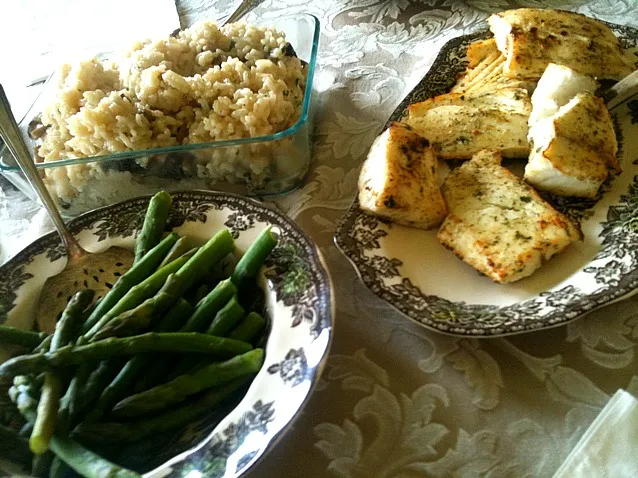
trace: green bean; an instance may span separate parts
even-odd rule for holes
[[[61,392],[61,385],[59,377],[52,373],[47,373],[45,377],[44,383],[37,408],[37,412],[33,430],[29,440],[29,445],[32,452],[37,455],[45,453],[48,449],[50,440],[54,432],[57,419],[58,406]]]
[[[277,244],[277,237],[273,234],[271,226],[267,226],[258,236],[248,249],[242,256],[236,266],[231,277],[233,282],[239,287],[242,287],[244,283],[250,279],[255,277],[267,257]]]
[[[116,465],[84,447],[74,440],[58,436],[54,436],[51,441],[51,448],[58,457],[79,474],[86,477],[132,478],[136,478],[140,476],[139,474]]]
[[[213,363],[191,373],[182,375],[167,383],[129,397],[119,402],[113,409],[113,415],[117,417],[134,417],[144,414],[153,413],[179,403],[189,397],[202,391],[234,380],[241,377],[255,373],[260,369],[263,362],[263,349],[255,349],[240,355],[236,356],[226,361]]]
[[[255,312],[250,312],[242,321],[228,336],[230,338],[254,344],[258,339],[266,325],[266,320],[259,314]]]
[[[192,247],[188,238],[184,236],[180,236],[158,267],[158,269],[178,258],[186,254],[190,254],[190,256],[196,252],[197,248],[192,248]]]
[[[127,390],[132,389],[133,383],[139,375],[140,371],[149,365],[152,361],[157,360],[157,357],[151,354],[141,354],[135,356],[128,361],[118,374],[102,392],[96,404],[87,417],[88,421],[96,421],[118,401],[125,396]],[[180,299],[162,320],[155,329],[156,332],[171,332],[178,329],[192,312],[193,308],[187,301]]]
[[[47,334],[43,332],[39,332],[29,331],[8,326],[0,325],[0,344],[8,344],[17,345],[28,348],[32,350],[43,342],[46,338]]]
[[[94,290],[82,289],[75,294],[68,303],[56,325],[50,346],[50,350],[53,351],[72,342],[76,339],[82,324],[83,312],[92,302],[95,295]]]
[[[236,286],[228,279],[221,282],[197,304],[195,311],[181,331],[186,332],[201,332],[205,330],[215,316],[237,291]]]
[[[126,311],[134,308],[141,304],[147,299],[154,296],[163,286],[170,275],[178,271],[181,267],[187,263],[188,258],[182,256],[166,266],[158,270],[138,284],[133,286],[109,311],[98,317],[88,331],[85,323],[84,331],[86,329],[85,336],[88,339],[92,338],[101,328],[111,320]]]
[[[135,255],[135,263],[139,261],[153,248],[158,244],[164,231],[172,202],[172,198],[168,192],[160,191],[151,198],[146,212],[144,221],[136,242]]]
[[[54,352],[17,356],[10,359],[0,365],[0,376],[12,376],[28,373],[37,373],[61,367],[93,362],[119,356],[129,356],[149,352],[172,352],[205,354],[215,358],[226,358],[252,350],[251,345],[240,341],[197,333],[151,333],[123,338],[111,338],[79,346],[66,346]]]
[[[100,319],[108,313],[130,292],[132,288],[142,283],[151,277],[158,271],[158,267],[170,249],[178,239],[178,235],[174,233],[170,234],[151,250],[138,262],[138,261],[125,273],[118,279],[110,290],[97,305],[86,320],[82,330],[86,332],[92,328]],[[160,288],[164,281],[162,279],[160,283],[151,294]],[[168,275],[164,274],[164,279]]]
[[[116,443],[136,441],[153,435],[186,425],[199,417],[208,413],[223,401],[251,380],[252,376],[248,376],[237,379],[215,388],[211,389],[198,398],[153,417],[125,423],[112,422],[102,423],[82,423],[74,430],[78,437],[91,443],[101,444],[106,443]]]

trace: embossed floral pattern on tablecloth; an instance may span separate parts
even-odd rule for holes
[[[484,21],[491,12],[520,6],[551,7],[576,11],[612,22],[638,27],[638,11],[634,0],[513,1],[509,0],[352,0],[267,0],[246,18],[274,18],[287,13],[306,12],[318,16],[322,26],[317,87],[319,108],[315,116],[314,165],[305,186],[275,202],[296,220],[321,246],[335,284],[337,307],[335,337],[329,364],[308,406],[274,450],[255,466],[248,476],[299,476],[368,477],[475,476],[496,477],[551,476],[616,389],[628,387],[636,371],[638,335],[638,298],[630,299],[596,312],[565,327],[503,339],[478,340],[448,337],[424,330],[396,312],[362,286],[350,264],[331,242],[335,226],[355,195],[359,168],[368,148],[395,107],[427,71],[441,46],[449,39],[485,27]],[[182,26],[187,26],[202,18],[224,18],[238,1],[177,0]]]
[[[278,201],[322,246],[337,286],[336,334],[332,354],[320,386],[298,422],[272,454],[256,467],[251,476],[327,476],[344,477],[551,476],[615,390],[627,387],[634,374],[638,324],[635,299],[612,306],[562,328],[518,337],[482,341],[447,337],[425,331],[397,314],[363,287],[348,263],[331,242],[336,223],[355,195],[359,168],[368,148],[394,108],[427,71],[440,47],[451,38],[485,27],[484,21],[492,11],[519,6],[545,6],[573,10],[617,23],[638,26],[638,14],[629,0],[540,2],[427,0],[422,2],[361,0],[348,2],[265,2],[257,13],[265,17],[306,10],[321,19],[320,82],[322,109],[317,116],[314,152],[314,170],[308,183],[295,193]]]

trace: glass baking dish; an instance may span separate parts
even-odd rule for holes
[[[255,21],[256,25],[271,26],[283,32],[299,58],[308,63],[306,88],[299,120],[286,130],[272,135],[115,153],[99,156],[37,163],[43,177],[46,169],[47,184],[63,216],[72,217],[89,210],[143,194],[150,194],[163,189],[168,190],[198,189],[227,191],[254,196],[271,196],[291,191],[300,185],[308,171],[311,159],[312,109],[311,102],[319,39],[319,20],[311,14],[295,14],[268,21]],[[29,197],[36,201],[35,194],[7,149],[3,146],[0,152],[0,173]],[[28,134],[29,123],[37,117],[56,86],[50,77],[40,94],[20,123],[20,129],[32,154],[35,143]],[[77,177],[81,177],[82,181],[73,181]]]

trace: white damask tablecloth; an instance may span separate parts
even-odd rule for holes
[[[318,87],[321,107],[315,116],[314,165],[305,186],[276,203],[293,217],[321,247],[335,284],[337,309],[334,341],[327,368],[307,407],[278,445],[249,473],[249,477],[406,477],[429,476],[550,477],[616,390],[630,388],[636,373],[638,334],[638,297],[605,308],[567,326],[511,338],[476,340],[452,338],[429,332],[400,315],[366,289],[347,260],[332,243],[335,226],[355,195],[358,170],[372,141],[394,108],[429,68],[440,47],[451,38],[485,27],[484,21],[491,12],[519,6],[544,6],[573,10],[616,23],[638,27],[638,6],[635,0],[512,1],[508,0],[389,0],[267,0],[249,16],[274,17],[291,12],[310,12],[322,21]],[[0,220],[23,232],[4,239],[3,244],[22,244],[40,231],[30,218],[38,212],[3,180],[0,185],[8,199],[0,210]],[[177,0],[182,27],[200,19],[225,17],[235,1]]]

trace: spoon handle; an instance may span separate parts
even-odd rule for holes
[[[223,21],[222,26],[227,24],[236,22],[244,16],[263,2],[263,0],[243,0],[240,4],[235,10],[228,18]]]
[[[3,87],[0,84],[0,135],[13,156],[43,204],[54,224],[65,246],[69,260],[83,256],[85,252],[79,245],[66,226],[51,196],[44,183],[25,143],[11,109]]]
[[[603,94],[602,96],[606,103],[609,110],[611,110],[629,100],[638,94],[638,70],[632,73],[621,80]]]

